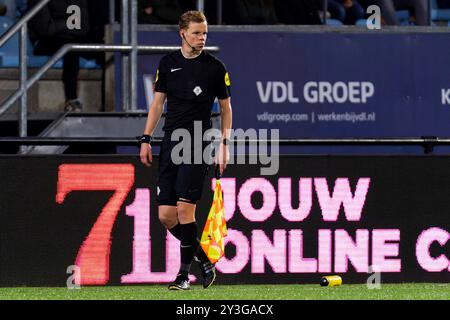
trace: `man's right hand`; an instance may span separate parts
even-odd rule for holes
[[[152,163],[152,151],[151,147],[149,143],[143,143],[141,144],[140,153],[140,159],[143,164],[149,167]]]

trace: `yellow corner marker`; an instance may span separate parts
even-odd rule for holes
[[[319,284],[322,286],[327,286],[331,287],[336,286],[340,286],[342,283],[342,279],[340,276],[335,275],[331,276],[322,277]]]

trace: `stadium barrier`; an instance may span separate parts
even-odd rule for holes
[[[450,190],[450,158],[446,156],[281,156],[278,175],[260,176],[260,165],[230,165],[221,181],[223,187],[229,235],[226,239],[226,256],[217,264],[219,284],[252,283],[317,283],[322,275],[339,274],[346,283],[365,283],[374,272],[380,272],[382,283],[413,282],[449,282],[450,214],[447,194]],[[176,240],[164,230],[157,218],[156,189],[156,171],[158,158],[150,169],[143,166],[136,156],[2,156],[0,160],[0,271],[0,286],[64,286],[75,278],[83,285],[110,285],[163,283],[173,280],[179,266],[179,252]],[[213,181],[210,174],[204,186],[204,193],[198,207],[197,219],[200,229],[211,205]],[[199,276],[198,269],[194,267],[194,276]]]

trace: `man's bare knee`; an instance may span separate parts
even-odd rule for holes
[[[160,206],[158,212],[158,216],[160,221],[167,229],[171,229],[173,227],[177,224],[178,224],[177,211],[177,207],[173,206]]]
[[[181,224],[186,224],[190,223],[195,222],[195,213],[196,205],[194,204],[181,201],[180,200],[177,204],[177,211],[178,219]]]

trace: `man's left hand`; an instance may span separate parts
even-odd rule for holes
[[[220,166],[220,175],[223,175],[223,173],[225,170],[229,161],[229,146],[221,142],[219,147],[219,151],[215,159],[215,164]]]

